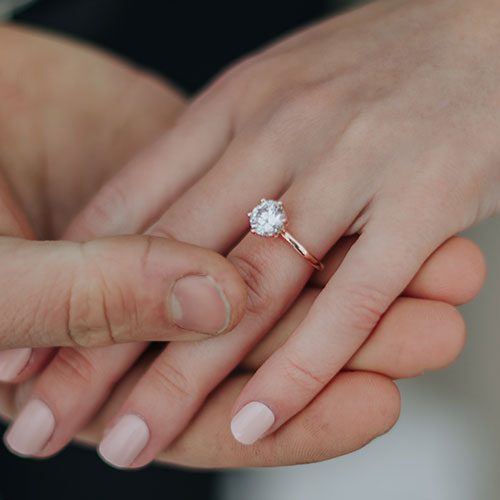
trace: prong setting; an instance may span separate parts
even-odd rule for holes
[[[287,219],[283,204],[281,201],[261,199],[260,203],[248,214],[250,222],[251,232],[258,235],[268,237],[278,237],[285,229]]]

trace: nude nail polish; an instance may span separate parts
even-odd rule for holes
[[[111,430],[106,434],[99,447],[99,453],[103,460],[115,467],[122,468],[130,467],[135,460],[147,445],[150,435],[149,429],[145,421],[138,416],[130,414],[121,417]]]
[[[31,357],[32,352],[32,348],[20,348],[3,351],[0,351],[0,382],[10,382],[16,378],[23,370],[27,365]]]
[[[231,422],[231,431],[235,439],[241,443],[247,445],[251,445],[260,439],[273,425],[275,421],[275,417],[272,411],[265,405],[259,402],[251,402],[244,406],[233,418]]]
[[[43,401],[36,399],[29,401],[11,425],[4,438],[5,443],[10,450],[14,453],[23,456],[35,456],[41,452],[53,434],[55,427],[55,418],[49,407]]]

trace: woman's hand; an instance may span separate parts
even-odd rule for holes
[[[55,37],[3,26],[0,30],[0,48],[5,66],[0,66],[0,91],[6,98],[2,107],[0,161],[5,179],[0,198],[3,204],[0,214],[5,234],[28,237],[57,238],[79,207],[119,166],[163,129],[172,125],[183,100],[166,86],[134,71],[116,59]],[[235,394],[246,376],[235,376],[226,382],[201,409],[200,414],[176,445],[161,456],[172,463],[208,467],[286,464],[332,457],[360,446],[389,428],[398,414],[399,403],[395,386],[382,376],[350,372],[334,383],[298,418],[289,424],[276,440],[263,443],[258,455],[234,445],[227,430],[226,417]],[[352,369],[374,370],[393,376],[408,376],[445,365],[456,356],[463,342],[463,324],[453,308],[433,300],[402,299],[392,310],[374,338],[348,366]],[[79,429],[108,396],[119,376],[115,364],[127,369],[146,347],[143,343],[96,349],[60,349],[34,388],[42,386],[68,389],[56,395],[60,411],[62,402],[76,410],[70,417]],[[475,293],[481,274],[481,255],[474,246],[464,240],[453,240],[428,263],[412,286],[412,294],[430,299],[440,298],[449,302],[467,300]],[[314,281],[295,306],[241,365],[242,369],[253,371],[292,330],[324,283]],[[82,437],[97,443],[105,423],[124,400],[132,384],[150,364],[146,355],[119,386],[110,401]],[[14,395],[20,404],[32,395],[33,383],[29,382],[17,390],[16,386],[2,386],[1,412],[11,415],[15,412]],[[17,357],[28,362],[21,376],[27,378],[47,363],[54,354],[50,349],[36,349]],[[328,276],[334,271],[353,242],[353,238],[343,240],[330,255]],[[312,417],[321,425],[322,433],[310,432],[307,423]],[[357,412],[364,409],[367,419],[356,419]],[[90,404],[80,409],[83,393]],[[351,437],[339,441],[338,434],[347,435]],[[455,267],[462,269],[459,282]],[[97,365],[85,365],[86,358]],[[65,422],[58,413],[58,425]],[[0,360],[0,366],[6,367],[5,358]],[[2,356],[12,355],[12,351],[5,351]],[[31,444],[41,437],[37,434]]]
[[[497,211],[499,205],[498,140],[500,117],[498,110],[500,67],[495,56],[499,40],[500,8],[495,0],[468,1],[404,0],[380,1],[305,30],[252,57],[230,70],[192,104],[177,124],[147,154],[133,162],[97,196],[71,229],[85,235],[122,231],[126,227],[139,230],[165,206],[162,180],[166,167],[204,174],[181,198],[168,202],[166,212],[149,228],[149,233],[191,242],[226,253],[243,276],[251,292],[245,317],[232,335],[210,342],[210,347],[195,345],[171,345],[151,368],[151,375],[182,384],[185,396],[163,399],[171,421],[168,429],[149,412],[146,404],[125,403],[126,410],[145,416],[153,442],[133,464],[142,465],[176,437],[211,391],[230,373],[287,309],[310,278],[311,268],[282,241],[249,235],[246,214],[261,197],[282,199],[289,215],[289,230],[316,255],[323,257],[343,234],[361,234],[292,337],[266,361],[242,392],[233,409],[233,431],[238,439],[248,444],[274,431],[309,403],[350,359],[431,253],[452,235]]]
[[[464,340],[464,323],[454,307],[436,298],[452,303],[471,299],[480,287],[484,269],[482,257],[476,246],[466,239],[454,238],[441,247],[425,264],[406,291],[409,296],[399,298],[391,307],[372,335],[346,366],[346,370],[336,377],[309,406],[271,437],[248,447],[237,444],[232,437],[227,424],[229,412],[236,396],[250,376],[288,337],[305,315],[327,278],[335,272],[355,238],[341,240],[329,257],[323,278],[310,284],[299,299],[240,365],[240,373],[232,374],[214,391],[182,434],[172,445],[162,450],[157,458],[162,462],[178,465],[209,468],[287,465],[328,459],[355,450],[389,429],[396,420],[399,410],[398,388],[388,379],[418,375],[425,371],[440,368],[451,362],[460,351]],[[145,354],[117,385],[108,400],[86,429],[79,432],[78,440],[90,445],[97,444],[110,422],[114,422],[133,391],[154,406],[163,425],[169,424],[168,413],[162,405],[162,399],[171,393],[172,387],[166,378],[164,387],[140,378],[146,374],[158,351],[154,350]],[[72,391],[92,396],[91,387],[74,372],[61,380],[54,376],[54,366],[40,376],[45,382],[28,382],[4,392],[0,405],[11,416],[41,387],[49,388],[52,381],[60,391],[48,394],[53,408],[60,409]],[[125,440],[121,435],[113,447],[107,446],[108,457],[116,465],[127,463],[144,442],[144,434],[136,427],[135,439]],[[51,439],[42,457],[57,449],[60,431],[57,437]],[[57,422],[66,429],[68,422],[87,408],[80,403],[71,418]],[[100,367],[95,365],[94,372],[98,376]]]

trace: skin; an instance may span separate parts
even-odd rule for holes
[[[118,413],[143,415],[153,438],[133,466],[143,465],[176,439],[209,395],[247,355],[291,305],[310,278],[312,269],[281,240],[267,240],[249,234],[245,215],[262,197],[282,199],[289,215],[290,231],[320,258],[327,254],[344,234],[361,234],[289,339],[267,359],[243,389],[231,411],[234,417],[248,402],[262,402],[274,413],[274,422],[264,435],[270,435],[314,401],[352,357],[431,254],[454,234],[499,211],[499,160],[497,103],[500,68],[495,59],[500,11],[497,1],[431,0],[382,0],[299,32],[244,60],[225,73],[189,106],[177,123],[155,146],[120,172],[77,218],[68,232],[85,237],[125,231],[140,231],[197,244],[226,254],[248,284],[249,299],[245,316],[230,336],[212,340],[209,349],[199,344],[169,346],[155,361],[139,391],[133,391]],[[145,388],[156,384],[164,376],[183,390],[162,400],[171,420],[168,428],[147,411],[156,393],[148,397]],[[180,197],[174,196],[194,169],[201,178]],[[164,177],[167,164],[176,178],[166,194],[158,180]]]
[[[213,252],[163,239],[125,236],[78,243],[66,241],[32,241],[33,236],[46,240],[61,237],[63,228],[85,201],[121,164],[158,134],[158,130],[171,124],[181,104],[180,98],[150,77],[137,74],[104,55],[97,57],[92,51],[24,32],[2,27],[0,56],[4,62],[0,76],[0,98],[5,104],[0,112],[2,142],[0,156],[3,180],[0,251],[5,253],[0,270],[0,279],[10,292],[0,297],[0,344],[1,348],[67,345],[95,346],[142,339],[206,338],[202,333],[180,329],[167,305],[177,279],[193,274],[211,276],[225,294],[232,314],[227,329],[231,329],[241,316],[246,300],[245,286],[235,269],[224,259]],[[161,109],[147,124],[142,117],[156,106]],[[74,97],[81,93],[93,98],[89,103]],[[143,109],[129,105],[135,101],[144,101]],[[116,152],[106,153],[111,143],[115,144]],[[125,104],[113,113],[122,100]],[[114,118],[99,121],[109,114]],[[95,73],[87,77],[86,70]]]
[[[229,376],[210,396],[190,424],[174,443],[159,453],[157,462],[200,468],[223,468],[288,465],[329,459],[355,450],[388,430],[396,420],[399,413],[399,393],[389,378],[417,376],[424,371],[440,368],[453,361],[463,347],[465,330],[463,321],[455,308],[443,301],[468,300],[477,292],[484,269],[481,255],[476,246],[468,240],[454,238],[437,251],[423,267],[406,292],[409,297],[401,297],[393,305],[368,341],[349,362],[342,373],[302,412],[276,433],[250,447],[236,443],[230,433],[227,424],[228,414],[236,396],[250,376],[285,340],[308,310],[320,288],[311,285],[288,312],[241,364],[240,371]],[[79,442],[93,446],[98,443],[103,433],[148,369],[156,353],[148,352],[123,378],[104,405],[77,437]],[[10,416],[16,413],[40,386],[39,381],[30,380],[18,387],[6,386],[0,396],[0,406],[5,414]],[[50,377],[58,390],[54,403],[67,400],[69,390],[89,393],[88,381],[82,379],[79,369],[61,379]],[[329,261],[329,272],[335,272],[351,242],[347,240],[339,245]],[[53,439],[42,456],[49,456],[57,442]],[[172,386],[164,385],[161,396],[168,396]],[[150,389],[145,387],[146,395],[151,395]],[[58,372],[49,366],[47,372]],[[410,298],[411,295],[430,298]],[[98,365],[93,370],[99,376]],[[77,411],[86,411],[80,406]]]
[[[317,256],[336,255],[342,234],[361,233],[334,275],[327,283],[294,326],[295,330],[261,366],[233,408],[233,415],[249,400],[264,401],[277,416],[271,432],[315,405],[319,395],[351,375],[334,377],[363,345],[382,317],[389,318],[401,292],[412,294],[409,284],[428,257],[453,234],[492,212],[496,183],[480,181],[493,178],[487,158],[494,157],[496,141],[476,137],[471,149],[484,161],[475,160],[476,172],[468,170],[469,147],[464,151],[474,121],[487,120],[489,110],[463,89],[485,82],[463,80],[481,64],[485,40],[468,39],[471,58],[451,58],[455,29],[471,29],[468,8],[463,2],[452,2],[457,9],[445,9],[445,2],[381,2],[325,22],[277,44],[230,69],[188,107],[176,124],[153,146],[134,159],[104,187],[68,229],[67,235],[77,239],[127,232],[141,232],[194,243],[226,254],[242,275],[250,291],[244,318],[231,335],[204,342],[169,345],[154,361],[110,421],[128,413],[140,414],[150,427],[151,439],[132,467],[145,465],[176,440],[216,388],[253,350],[310,281],[312,269],[279,240],[265,241],[247,233],[245,213],[263,196],[283,198],[294,232]],[[126,359],[113,366],[113,374],[89,389],[89,406],[69,405],[57,417],[57,429],[41,456],[57,452],[90,419],[116,382],[117,374],[126,374],[131,364]],[[62,392],[50,367],[38,380],[31,397],[42,397],[57,411]],[[495,10],[493,3],[480,2],[473,13],[487,17]],[[102,356],[97,352],[85,357],[85,366],[97,371]],[[399,40],[413,26],[424,26],[407,37],[408,51],[401,51]],[[432,297],[452,303],[460,302],[429,287]],[[482,263],[473,266],[473,283],[482,281]],[[449,165],[462,167],[449,185]],[[435,66],[448,68],[437,76],[426,68]],[[485,86],[492,99],[497,88]],[[133,360],[138,346],[128,346]],[[380,372],[401,377],[387,367]],[[169,185],[162,183],[168,165]],[[164,426],[164,415],[169,414],[169,426]],[[444,102],[449,113],[439,112]],[[424,86],[430,76],[434,85]],[[459,124],[450,130],[449,121]]]

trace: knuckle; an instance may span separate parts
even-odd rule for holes
[[[85,264],[81,267],[82,271],[76,273],[72,283],[67,306],[67,331],[71,344],[82,347],[90,347],[115,344],[118,338],[123,335],[123,329],[128,325],[127,330],[133,328],[136,323],[133,312],[138,309],[131,306],[134,297],[126,297],[118,283],[108,283],[109,279],[96,262],[83,256]],[[84,248],[86,244],[82,244],[82,248]],[[82,250],[82,256],[86,253]]]
[[[391,301],[387,294],[378,288],[370,285],[357,285],[342,289],[337,300],[337,321],[342,322],[347,329],[362,333],[371,332],[380,320]]]
[[[271,110],[267,117],[266,123],[261,129],[265,137],[279,145],[284,143],[287,145],[304,140],[304,134],[311,130],[311,126],[317,127],[319,123],[325,122],[330,119],[325,111],[328,107],[328,103],[335,99],[334,90],[330,89],[324,82],[315,84],[298,85],[286,91],[276,91],[272,94],[274,98],[274,104],[269,105]]]
[[[294,386],[299,387],[308,392],[316,392],[323,388],[328,383],[329,379],[325,374],[321,374],[311,366],[306,367],[304,363],[298,360],[291,354],[286,354],[284,362],[284,372],[286,377]]]
[[[74,348],[61,348],[50,364],[49,368],[56,378],[58,380],[64,383],[69,383],[73,386],[91,386],[95,380],[99,379],[99,368],[93,362],[88,352],[82,349]]]
[[[163,360],[162,362],[161,357],[150,367],[150,372],[148,377],[155,391],[163,397],[167,394],[171,395],[176,402],[182,401],[188,404],[196,400],[200,392],[196,390],[181,369],[176,367],[170,360]]]
[[[351,144],[363,144],[367,147],[367,143],[366,139],[372,135],[374,130],[380,129],[381,123],[385,123],[372,108],[368,107],[369,108],[356,112],[349,122],[342,135],[343,140]]]
[[[277,110],[277,115],[288,122],[303,123],[307,117],[315,117],[326,112],[327,104],[332,99],[333,93],[333,89],[327,84],[321,82],[317,83],[303,84],[294,87],[282,94]]]
[[[108,228],[113,228],[126,218],[128,211],[127,195],[123,191],[118,182],[111,182],[104,185],[88,207],[78,218],[74,226],[73,230],[78,232],[79,235],[83,235],[88,239],[100,236],[108,233]]]
[[[240,254],[238,255],[232,255],[230,259],[233,265],[236,267],[246,286],[248,291],[246,312],[256,316],[261,316],[269,307],[272,295],[266,286],[266,275],[263,263],[255,255],[246,255]]]

